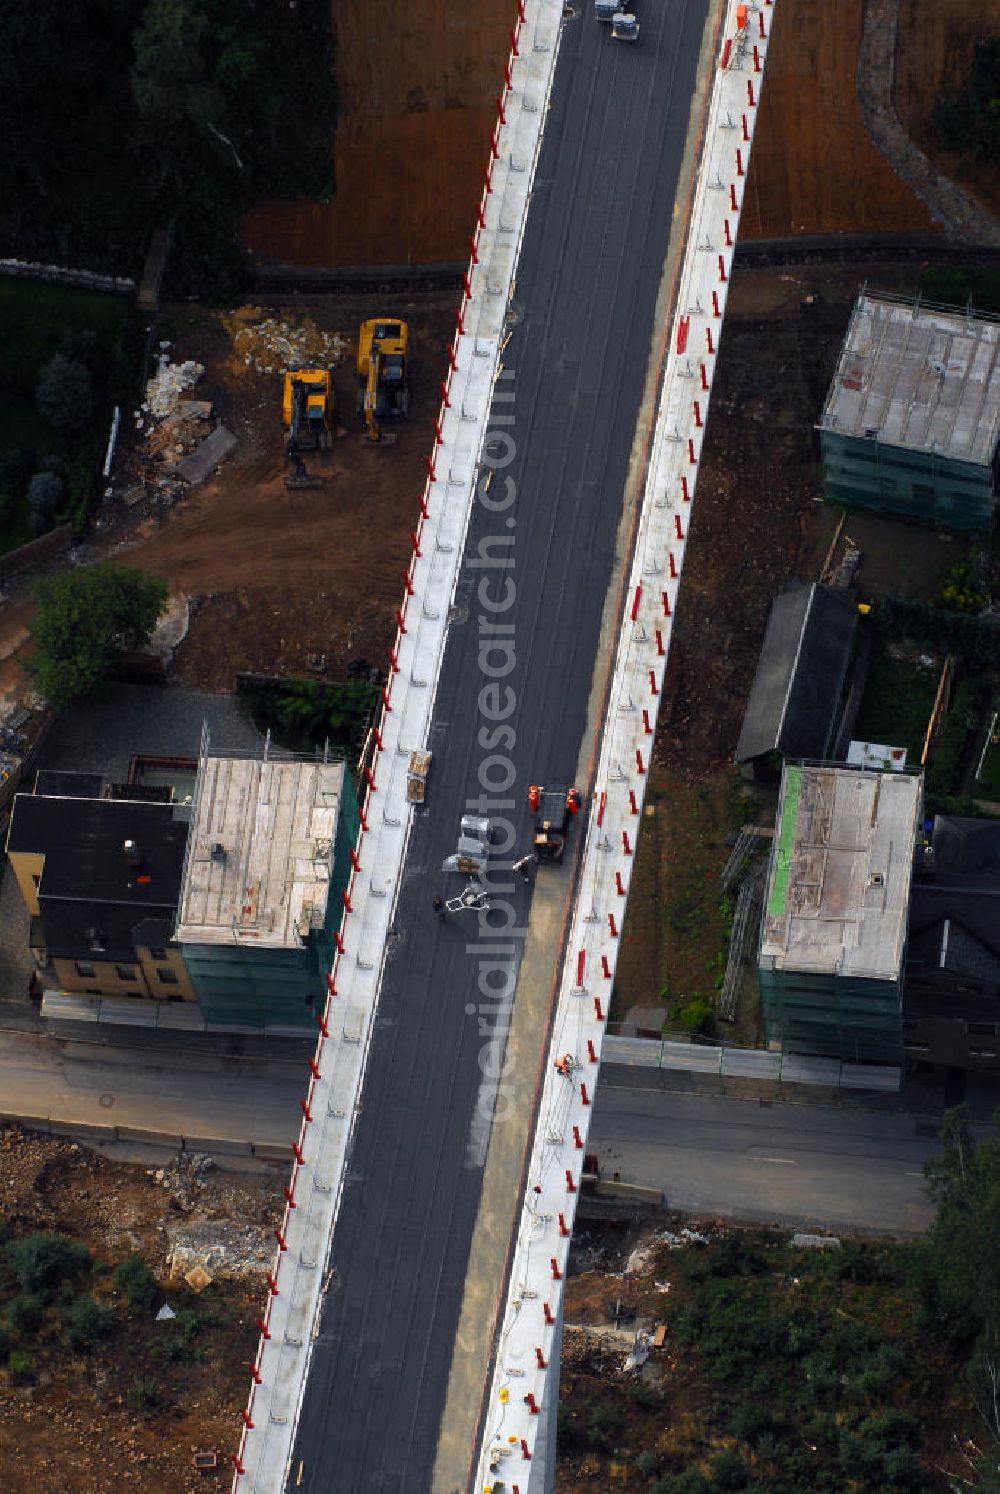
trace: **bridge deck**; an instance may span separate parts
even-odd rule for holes
[[[513,624],[514,667],[498,684],[514,691],[513,742],[493,749],[511,764],[514,826],[520,855],[531,843],[525,789],[531,780],[571,782],[576,772],[628,465],[653,337],[654,311],[670,229],[707,0],[681,0],[668,6],[645,6],[639,45],[616,44],[586,9],[565,28],[517,281],[511,339],[503,357],[515,403],[496,403],[491,429],[511,435],[516,455],[493,479],[489,496],[501,503],[506,476],[517,486],[513,506],[492,513],[475,505],[429,740],[435,758],[426,808],[416,811],[331,1261],[334,1273],[313,1354],[292,1461],[292,1486],[308,1491],[428,1490],[482,1181],[477,1104],[481,1098],[477,925],[471,916],[438,922],[430,906],[434,893],[458,890],[438,869],[454,846],[460,814],[480,791],[479,770],[491,752],[481,745],[477,695],[489,681],[479,661],[481,622],[491,620],[476,589],[485,576],[490,599],[502,598],[505,574],[515,581],[516,602],[495,620]],[[469,565],[487,540],[514,562],[508,573]],[[511,897],[523,923],[531,891],[516,879]],[[487,445],[499,465],[509,451],[500,435]],[[478,1404],[482,1386],[469,1386],[470,1403]]]

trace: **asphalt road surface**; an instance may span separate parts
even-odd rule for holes
[[[622,1181],[662,1189],[669,1208],[741,1220],[858,1231],[908,1234],[923,1231],[932,1214],[923,1176],[923,1163],[941,1152],[936,1137],[940,1118],[782,1099],[774,1104],[648,1088],[648,1077],[618,1068],[601,1073],[588,1147],[598,1155],[603,1176],[619,1174]]]
[[[672,0],[670,5],[646,7],[639,46],[615,44],[586,8],[566,25],[517,281],[516,318],[503,363],[513,372],[514,424],[497,427],[513,438],[516,456],[493,481],[494,501],[506,476],[516,483],[516,501],[501,513],[477,504],[457,593],[429,746],[435,754],[432,794],[414,826],[398,901],[396,922],[330,1263],[335,1269],[311,1363],[293,1454],[291,1488],[321,1494],[428,1489],[481,1185],[483,1154],[475,1145],[483,1043],[476,1014],[478,960],[464,948],[476,924],[434,917],[431,897],[460,890],[439,873],[467,801],[476,798],[490,748],[478,741],[477,696],[488,680],[477,656],[482,623],[498,619],[484,608],[480,580],[492,605],[511,597],[503,578],[514,579],[517,602],[499,618],[513,627],[513,667],[501,680],[516,696],[509,735],[494,750],[511,764],[513,782],[499,796],[513,801],[518,853],[527,849],[531,832],[524,795],[529,781],[570,783],[576,770],[631,449],[654,332],[654,311],[670,229],[708,0]],[[484,554],[509,556],[509,569],[475,568],[469,559]],[[512,899],[525,915],[531,891],[519,883]],[[483,1387],[469,1385],[475,1405]]]

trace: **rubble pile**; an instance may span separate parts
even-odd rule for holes
[[[137,423],[143,415],[160,420],[172,414],[176,409],[182,395],[198,381],[204,372],[202,365],[190,360],[177,364],[171,363],[169,357],[169,343],[161,343],[157,371],[147,382],[145,399],[140,412],[136,412]]]
[[[308,318],[300,318],[295,321],[270,315],[258,306],[246,305],[219,317],[232,342],[237,358],[256,373],[271,374],[290,369],[313,367],[331,368],[341,362],[348,347],[347,340],[339,334],[324,331]]]

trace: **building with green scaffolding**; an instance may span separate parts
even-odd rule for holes
[[[836,503],[924,521],[941,528],[986,534],[990,531],[1000,480],[1000,319],[865,290],[857,299],[819,425],[826,498]]]
[[[202,753],[199,765],[174,937],[206,1023],[214,1027],[279,1030],[312,1027],[324,1003],[346,888],[351,876],[351,851],[358,835],[359,817],[353,783],[344,761],[322,761],[267,753],[259,758]]]
[[[767,1044],[781,1052],[828,1057],[850,1063],[901,1064],[903,1055],[902,998],[909,896],[922,799],[922,778],[918,773],[875,771],[838,766],[786,764],[783,775],[762,920],[758,970]]]

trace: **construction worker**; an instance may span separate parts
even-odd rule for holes
[[[436,895],[433,900],[433,907],[435,912],[440,920],[444,919],[447,911],[443,900],[440,895]]]
[[[533,784],[528,787],[528,801],[530,810],[535,814],[538,810],[540,802],[541,788],[540,786]]]
[[[738,31],[742,31],[746,28],[748,17],[748,6],[744,3],[739,3],[736,9],[736,25]]]
[[[559,1073],[565,1077],[571,1077],[571,1073],[573,1065],[573,1059],[571,1054],[567,1053],[562,1055],[555,1060],[555,1067]]]
[[[566,799],[566,805],[570,814],[574,815],[578,813],[582,805],[582,796],[580,792],[577,788],[573,787],[568,791]]]
[[[529,853],[512,864],[512,871],[519,874],[526,884],[530,883],[530,879],[527,868],[533,863],[537,862],[537,857],[534,853]]]

